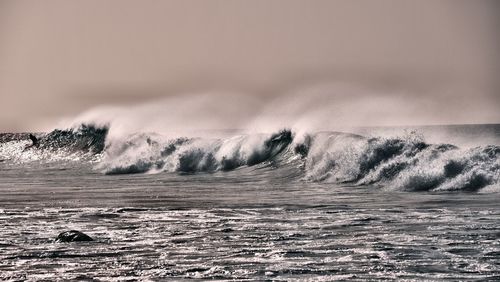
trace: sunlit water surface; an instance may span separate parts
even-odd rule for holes
[[[500,211],[498,193],[441,193],[399,192],[371,186],[353,187],[321,183],[308,183],[298,179],[286,181],[262,176],[271,173],[286,176],[288,172],[270,168],[245,169],[211,174],[182,175],[166,173],[160,174],[106,176],[92,170],[90,166],[79,167],[48,165],[23,170],[12,166],[2,168],[0,224],[0,279],[5,280],[52,280],[57,279],[149,280],[204,278],[226,280],[329,280],[345,279],[366,280],[383,279],[394,280],[407,279],[500,280]],[[84,232],[96,240],[91,242],[54,243],[59,232],[73,229]]]

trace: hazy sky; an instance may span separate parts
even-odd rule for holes
[[[42,130],[62,117],[75,115],[94,106],[104,104],[137,104],[167,96],[208,91],[232,91],[268,100],[285,97],[301,88],[340,82],[376,89],[372,94],[368,91],[364,95],[378,95],[385,90],[397,93],[404,99],[418,97],[440,110],[435,119],[426,112],[428,123],[500,123],[499,49],[500,1],[400,1],[374,1],[266,0],[152,1],[48,0],[42,1],[0,0],[0,131]]]

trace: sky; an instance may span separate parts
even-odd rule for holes
[[[346,105],[351,115],[364,116],[376,126],[378,121],[383,124],[500,123],[500,40],[498,30],[500,23],[500,2],[492,0],[465,1],[461,0],[414,1],[404,0],[345,1],[301,0],[215,0],[205,1],[185,0],[173,1],[137,0],[84,1],[50,0],[42,1],[0,0],[0,132],[46,130],[62,119],[78,115],[99,106],[108,105],[127,107],[171,98],[180,99],[198,93],[228,93],[234,99],[244,101],[250,98],[268,107],[282,101],[301,104],[310,99],[338,105]],[[209,116],[213,113],[205,98],[207,106],[200,109]],[[300,107],[291,114],[303,111]],[[253,114],[245,112],[245,119]],[[346,115],[343,120],[354,120]]]

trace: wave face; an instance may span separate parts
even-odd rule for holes
[[[242,169],[240,173],[246,173],[245,168],[255,167],[268,169],[261,177],[279,178],[278,171],[273,176],[273,169],[290,167],[299,168],[300,179],[311,182],[340,183],[351,186],[362,185],[380,186],[384,188],[411,191],[477,191],[483,189],[497,191],[500,184],[500,146],[490,145],[468,148],[460,148],[451,144],[429,144],[416,134],[410,134],[403,137],[384,138],[380,137],[370,138],[355,134],[335,132],[322,132],[310,134],[297,138],[291,130],[284,130],[271,134],[245,134],[222,138],[168,138],[162,135],[141,133],[129,135],[124,138],[107,138],[108,128],[83,125],[75,129],[65,130],[55,130],[47,134],[38,135],[40,146],[30,148],[27,134],[3,134],[0,139],[0,160],[23,162],[29,161],[92,160],[97,162],[96,169],[106,174],[120,174],[174,172],[187,174],[200,173],[228,172]]]
[[[79,161],[83,158],[86,159],[92,158],[102,153],[104,149],[108,128],[104,127],[97,127],[89,125],[81,125],[79,128],[63,130],[58,129],[46,134],[34,134],[38,140],[38,144],[32,144],[27,133],[9,134],[2,134],[0,137],[0,160],[5,161],[9,161],[21,163],[33,161],[49,162],[60,161],[68,161],[72,160]]]
[[[40,147],[42,148],[56,150],[60,148],[65,148],[74,151],[88,152],[96,154],[103,152],[105,145],[105,139],[109,128],[98,128],[93,126],[83,125],[77,129],[61,130],[57,129],[42,137],[40,141]]]
[[[500,147],[493,145],[468,149],[461,149],[451,144],[428,144],[419,139],[412,136],[405,138],[365,138],[353,135],[337,134],[322,134],[314,137],[306,162],[306,179],[314,181],[329,181],[339,183],[350,183],[356,185],[371,185],[376,184],[401,190],[418,191],[447,191],[452,190],[475,191],[488,186],[498,186],[500,177]]]
[[[161,171],[189,173],[204,172],[227,171],[236,169],[245,166],[252,166],[266,162],[270,163],[286,151],[293,140],[292,133],[286,129],[275,134],[269,135],[262,134],[256,135],[243,135],[225,139],[179,138],[172,140],[165,140],[162,136],[140,134],[134,135],[125,142],[120,140],[110,144],[106,149],[103,160],[99,167],[107,174],[157,172]]]

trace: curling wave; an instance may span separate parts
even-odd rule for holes
[[[136,134],[124,142],[120,140],[110,144],[106,149],[103,160],[99,167],[107,174],[134,173],[155,172],[162,171],[187,173],[225,171],[233,170],[243,166],[252,166],[263,163],[271,163],[288,148],[293,140],[291,131],[284,130],[269,136],[263,134],[255,135],[243,135],[225,139],[181,138],[170,140],[164,140],[161,136],[155,135]]]
[[[61,130],[57,129],[42,137],[40,141],[41,148],[55,150],[62,148],[70,149],[72,151],[88,152],[95,154],[101,153],[104,149],[105,145],[105,141],[108,131],[108,127],[98,127],[83,124],[78,129],[73,129]]]
[[[322,134],[315,137],[306,160],[306,179],[314,181],[326,181],[346,183],[357,185],[379,185],[396,189],[415,191],[429,191],[450,190],[475,191],[488,186],[498,186],[500,177],[500,147],[493,145],[468,149],[461,149],[451,144],[428,144],[412,135],[405,138],[364,138],[359,136],[342,134]]]
[[[412,191],[476,191],[486,188],[497,190],[500,184],[500,147],[493,145],[465,149],[449,144],[429,144],[416,134],[395,138],[368,138],[360,135],[336,132],[319,132],[297,138],[291,130],[284,130],[271,134],[254,134],[238,135],[227,138],[170,138],[157,134],[138,133],[122,138],[107,139],[108,128],[83,125],[75,129],[63,130],[55,130],[47,134],[39,135],[40,144],[38,148],[26,150],[25,148],[29,141],[20,141],[15,139],[27,137],[19,135],[2,135],[0,141],[0,159],[34,160],[61,159],[71,155],[71,159],[82,160],[81,156],[99,156],[96,168],[106,174],[154,173],[165,172],[190,173],[211,173],[219,171],[224,172],[255,166],[269,168],[262,177],[273,177],[272,168],[294,167],[299,169],[303,181],[330,183],[342,183],[350,185],[370,185],[393,189]]]
[[[427,144],[419,136],[411,135],[401,138],[368,138],[354,134],[331,132],[322,132],[306,136],[295,142],[293,133],[287,129],[274,134],[243,135],[225,139],[181,138],[173,140],[164,140],[158,135],[136,134],[125,142],[112,143],[106,148],[104,157],[99,167],[105,174],[175,172],[188,173],[226,171],[257,165],[286,166],[294,162],[300,162],[304,181],[346,183],[352,185],[376,185],[396,189],[414,191],[435,191],[446,190],[475,191],[488,186],[498,186],[500,177],[500,147],[493,145],[468,149],[462,149],[450,144]]]
[[[95,157],[103,152],[108,131],[108,127],[97,127],[90,125],[82,125],[76,128],[63,130],[57,129],[45,134],[43,133],[33,133],[38,140],[36,144],[29,140],[29,133],[14,133],[0,134],[0,160],[18,163],[23,163],[37,161],[45,162],[68,161],[79,161]]]

